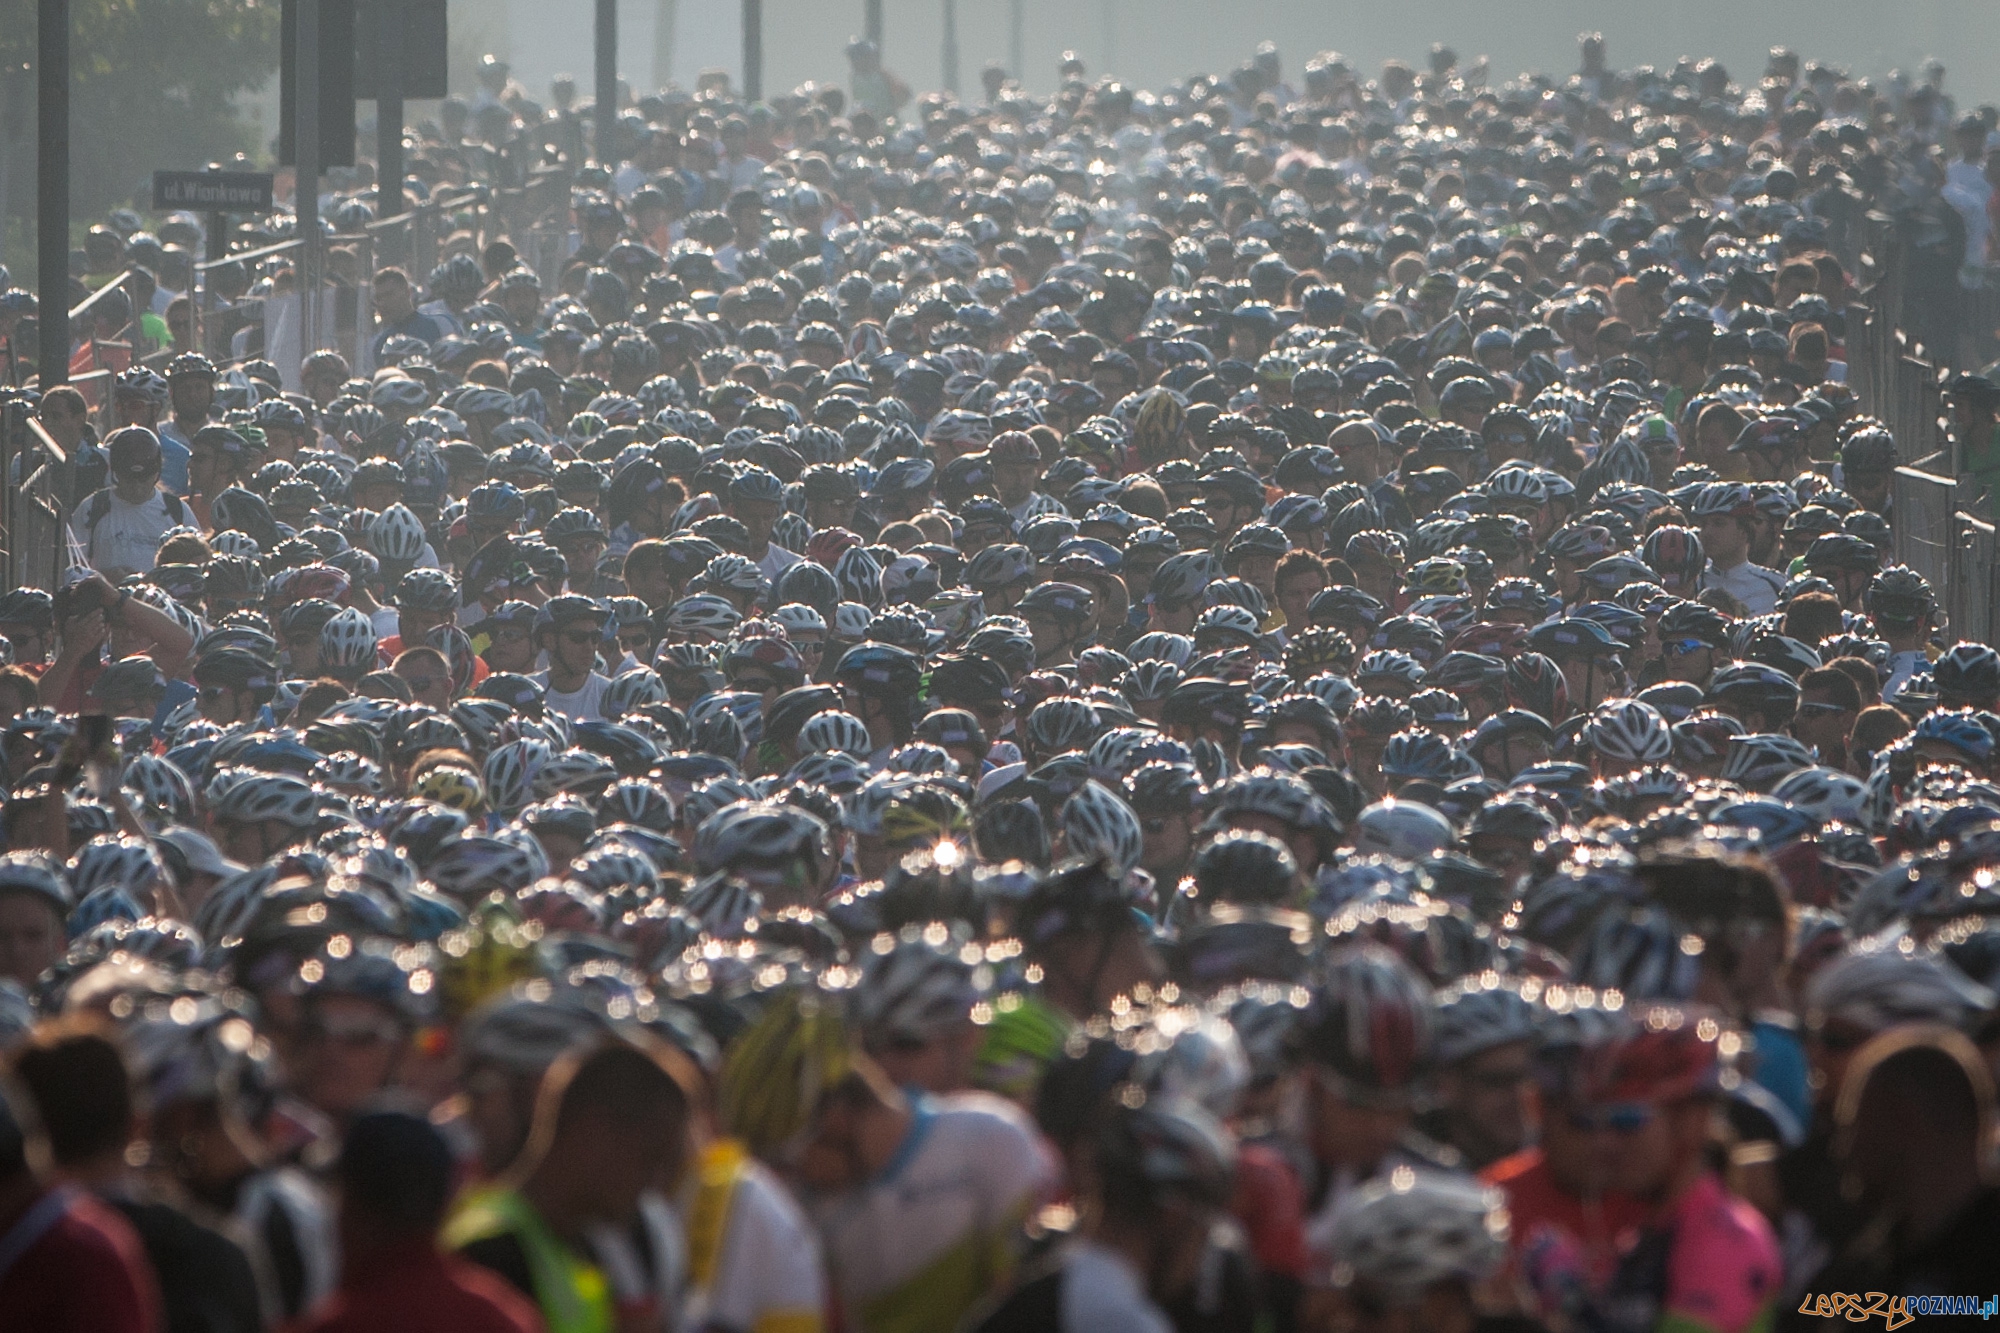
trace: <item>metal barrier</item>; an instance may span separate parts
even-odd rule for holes
[[[1995,597],[2000,591],[2000,575],[1996,575],[1996,526],[1961,510],[1953,514],[1952,569],[1948,588],[1951,631],[1956,638],[1990,644],[2000,626],[2000,610],[1996,610]]]
[[[1907,467],[1897,467],[1892,485],[1896,559],[1922,574],[1940,594],[1940,599],[1949,605],[1954,551],[1952,515],[1957,511],[1955,480]]]
[[[18,485],[8,487],[4,515],[5,531],[0,533],[0,565],[4,565],[5,586],[10,589],[22,587],[56,588],[67,561],[66,507],[73,463],[60,446],[48,436],[26,402],[16,401],[0,406],[0,476],[24,475]]]

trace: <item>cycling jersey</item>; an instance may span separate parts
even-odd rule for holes
[[[734,1139],[711,1143],[698,1158],[683,1192],[682,1211],[687,1233],[689,1283],[682,1327],[689,1330],[724,1328],[745,1333],[819,1333],[825,1299],[817,1239],[807,1221],[784,1187]]]
[[[1510,1262],[1546,1319],[1574,1311],[1607,1283],[1617,1266],[1620,1241],[1638,1229],[1648,1211],[1642,1202],[1626,1194],[1609,1192],[1590,1199],[1572,1192],[1556,1182],[1540,1147],[1532,1147],[1486,1167],[1480,1178],[1505,1192],[1510,1218]]]
[[[1618,1333],[1742,1333],[1769,1328],[1783,1275],[1778,1247],[1769,1224],[1753,1206],[1729,1194],[1717,1175],[1708,1171],[1644,1227],[1626,1248],[1606,1290],[1592,1301],[1583,1326]]]
[[[1013,1268],[1013,1246],[1021,1221],[1053,1184],[1055,1168],[1034,1131],[1014,1106],[982,1093],[912,1098],[912,1123],[893,1159],[872,1181],[815,1202],[812,1212],[827,1252],[830,1272],[851,1333],[950,1333],[966,1312],[1003,1282]]]

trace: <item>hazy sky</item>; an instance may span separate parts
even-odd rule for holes
[[[1308,3],[1295,0],[1022,0],[1027,86],[1046,92],[1060,51],[1076,49],[1094,73],[1107,69],[1146,86],[1235,65],[1263,38],[1278,42],[1293,78],[1311,53],[1332,49],[1370,71],[1391,57],[1420,62],[1432,42],[1445,41],[1466,61],[1485,53],[1498,79],[1526,70],[1571,70],[1579,31],[1603,30],[1615,65],[1669,64],[1681,54],[1718,55],[1739,80],[1760,73],[1765,49],[1778,42],[1860,73],[1879,75],[1940,54],[1949,68],[1947,87],[1965,107],[2000,97],[2000,0],[1537,0],[1533,4],[1470,0],[1410,0],[1397,4]],[[590,0],[453,0],[454,47],[503,49],[532,93],[544,97],[550,75],[566,69],[587,89],[592,58]],[[740,74],[739,6],[732,0],[621,0],[621,72],[637,86],[658,86],[670,47],[671,74],[685,84],[700,67],[715,65]],[[766,90],[845,77],[843,42],[862,25],[863,0],[766,0]],[[885,0],[888,65],[920,88],[937,87],[941,77],[942,0]],[[981,65],[1008,57],[1010,0],[957,0],[963,86],[975,90]],[[660,43],[661,16],[674,13],[672,43]]]

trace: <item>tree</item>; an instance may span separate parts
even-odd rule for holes
[[[262,152],[237,109],[236,99],[267,84],[278,64],[278,0],[72,0],[72,207],[77,219],[96,218],[115,206],[150,203],[150,172],[163,168],[192,169],[240,151]],[[0,69],[23,87],[5,101],[10,111],[0,132],[0,181],[7,182],[0,215],[34,216],[35,144],[32,83],[37,37],[35,0],[0,0]],[[11,110],[21,104],[28,114],[16,117]]]

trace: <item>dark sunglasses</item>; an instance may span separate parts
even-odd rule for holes
[[[1843,713],[1849,711],[1845,706],[1823,702],[1803,702],[1796,706],[1796,714],[1801,717],[1814,716],[1824,716]]]
[[[199,698],[205,702],[215,702],[235,691],[230,687],[216,686],[212,687],[204,687],[199,690]]]
[[[1703,641],[1689,638],[1662,641],[1662,650],[1665,655],[1674,656],[1688,655],[1710,646]]]

